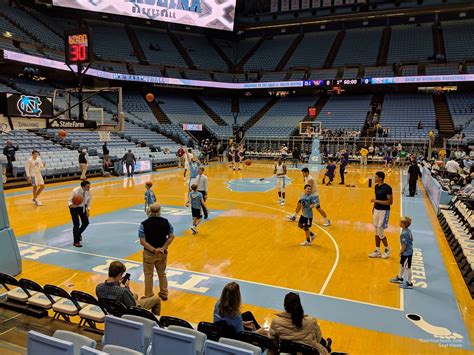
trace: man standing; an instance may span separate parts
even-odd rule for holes
[[[102,149],[103,151],[103,160],[105,161],[109,159],[109,155],[110,153],[108,147],[107,142],[104,142]]]
[[[124,277],[126,270],[125,265],[120,261],[115,260],[110,264],[108,272],[108,279],[103,283],[96,286],[96,293],[98,300],[107,299],[124,305],[128,308],[136,306],[149,310],[156,315],[160,316],[161,302],[160,298],[156,296],[138,299],[138,295],[132,293],[129,287],[129,277]]]
[[[28,182],[32,184],[33,192],[33,201],[37,206],[41,206],[42,202],[38,200],[39,196],[44,189],[44,180],[42,175],[42,171],[46,165],[42,160],[38,151],[34,150],[32,152],[32,157],[26,162],[25,169],[25,173],[27,177]]]
[[[413,197],[415,196],[418,177],[422,178],[421,177],[421,172],[418,165],[415,160],[414,162],[412,159],[410,166],[408,170],[408,177],[409,193],[409,197]]]
[[[368,151],[365,146],[363,147],[362,147],[360,151],[361,161],[361,166],[367,166],[367,157],[369,152]]]
[[[192,180],[190,184],[196,184],[197,186],[197,191],[200,192],[203,196],[203,200],[207,202],[208,190],[208,177],[204,173],[205,170],[204,167],[199,167],[198,172],[198,176]],[[204,213],[204,219],[208,219],[208,210],[205,205],[202,205],[203,215]]]
[[[87,149],[82,149],[82,150],[79,155],[79,157],[78,159],[81,172],[80,180],[86,180],[86,175],[87,171],[88,163],[86,156],[87,151],[85,150]]]
[[[393,196],[392,189],[388,184],[384,183],[385,173],[379,170],[375,175],[375,199],[371,199],[371,202],[374,203],[373,210],[373,223],[375,230],[375,240],[376,248],[374,252],[368,255],[371,258],[381,258],[385,259],[389,257],[391,251],[388,245],[388,242],[384,234],[384,231],[388,226],[390,211],[390,207],[393,203]],[[382,255],[380,251],[380,246],[381,240],[385,247],[385,251]]]
[[[185,152],[183,145],[182,147],[181,145],[177,152],[178,162],[178,168],[180,167],[184,167],[185,157],[184,158]]]
[[[292,163],[293,163],[292,167],[294,168],[298,168],[298,163],[300,159],[300,154],[301,154],[298,147],[294,147],[294,148],[292,152]]]
[[[450,180],[451,179],[458,175],[460,170],[461,170],[459,163],[456,160],[452,159],[447,162],[445,166],[447,172],[447,176]]]
[[[143,266],[145,281],[145,298],[153,297],[153,277],[154,269],[156,269],[158,275],[160,288],[159,297],[165,302],[168,298],[168,283],[166,275],[167,258],[168,254],[168,249],[174,239],[173,228],[167,219],[161,217],[161,207],[157,202],[149,207],[148,219],[142,222],[140,225],[138,234],[140,239],[140,244],[144,247],[143,256]]]
[[[92,196],[90,190],[90,182],[86,180],[81,182],[80,186],[73,189],[70,197],[68,201],[68,204],[73,223],[73,236],[74,240],[73,245],[76,247],[82,247],[81,240],[82,242],[82,234],[89,225],[89,216]],[[75,196],[81,196],[82,198],[81,203],[75,203]]]
[[[278,158],[278,161],[274,168],[273,174],[276,175],[277,179],[277,190],[279,199],[278,202],[281,206],[285,206],[285,194],[286,180],[287,168],[285,164],[284,163],[282,158]]]
[[[11,141],[7,141],[5,146],[3,150],[3,154],[6,156],[7,160],[7,168],[8,172],[12,174],[13,172],[13,167],[12,162],[16,161],[15,157],[15,153],[19,150],[19,146],[17,144],[16,148],[15,145],[14,147]]]
[[[339,184],[342,185],[346,184],[345,183],[345,169],[349,161],[349,153],[344,149],[343,149],[340,154],[340,169],[339,169],[341,181]]]
[[[125,162],[127,174],[127,177],[133,177],[134,173],[135,163],[136,163],[136,159],[134,155],[131,150],[130,148],[128,151],[123,157],[121,161],[123,162],[121,163]]]

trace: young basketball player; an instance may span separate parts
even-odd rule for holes
[[[202,217],[201,212],[201,208],[203,207],[207,209],[202,193],[198,192],[197,189],[198,187],[196,183],[191,186],[191,191],[188,196],[188,200],[186,204],[187,208],[191,205],[192,216],[193,218],[193,225],[190,229],[192,230],[193,234],[198,234],[197,227],[200,222]]]
[[[192,185],[194,180],[198,177],[199,173],[199,164],[196,159],[196,158],[193,157],[189,164],[189,172],[190,170],[189,182],[188,187],[189,185],[189,192],[191,189],[191,185]]]
[[[26,163],[25,169],[25,173],[27,177],[28,182],[32,184],[33,194],[33,202],[38,206],[43,206],[42,202],[38,200],[39,196],[44,189],[44,180],[42,174],[42,170],[47,166],[42,160],[38,151],[34,150],[32,152],[32,156]]]
[[[274,167],[274,171],[273,174],[276,175],[277,179],[277,190],[279,198],[278,203],[282,206],[286,205],[285,204],[285,192],[286,180],[287,168],[285,164],[284,163],[282,158],[279,158],[277,163]]]
[[[190,163],[194,157],[192,153],[192,149],[190,147],[186,152],[185,150],[184,161],[184,180],[186,180],[186,174],[189,169],[190,171]]]
[[[145,185],[146,189],[144,199],[145,197],[145,213],[149,212],[148,211],[149,206],[150,206],[155,203],[156,203],[156,197],[152,189],[153,183],[150,181],[149,181],[145,183]]]
[[[301,209],[302,213],[298,222],[298,227],[304,231],[305,235],[305,241],[299,244],[302,246],[310,246],[315,237],[314,233],[310,231],[312,225],[313,213],[312,209],[319,205],[319,198],[312,194],[312,186],[308,184],[304,186],[305,192],[300,198],[296,207],[295,216]]]
[[[317,191],[316,184],[314,178],[310,175],[309,170],[308,168],[304,168],[301,170],[304,178],[304,181],[305,185],[310,185],[311,187],[312,195],[316,196],[318,201],[317,205],[316,203],[316,208],[321,215],[325,220],[323,226],[328,226],[332,225],[324,210],[320,207],[319,196]],[[297,213],[295,212],[292,216],[288,216],[290,220],[295,221]]]
[[[375,230],[375,240],[376,248],[374,252],[368,255],[371,258],[381,258],[385,259],[389,257],[391,251],[388,245],[387,239],[384,235],[384,230],[388,227],[388,223],[390,212],[390,207],[393,203],[393,197],[392,188],[388,184],[384,183],[385,173],[379,170],[375,175],[375,198],[370,201],[374,203],[373,210],[373,223]],[[385,250],[382,255],[380,251],[380,245],[381,241],[385,245]]]
[[[409,227],[411,224],[411,217],[402,217],[400,221],[400,226],[402,229],[400,236],[400,242],[401,246],[400,253],[400,269],[399,273],[396,277],[391,279],[390,282],[400,284],[400,288],[409,289],[413,289],[412,276],[412,272],[411,267],[413,252],[413,237],[411,231]]]
[[[326,184],[326,185],[327,186],[332,185],[335,175],[336,166],[333,162],[332,159],[329,159],[326,166],[326,171],[322,181],[323,184]],[[325,180],[327,176],[329,180],[329,181],[327,184],[326,183]]]

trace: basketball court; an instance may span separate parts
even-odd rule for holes
[[[255,161],[242,171],[234,171],[223,164],[215,163],[205,169],[209,179],[209,219],[202,222],[197,235],[191,233],[191,211],[185,207],[188,183],[182,179],[182,169],[172,168],[130,178],[92,178],[92,193],[91,224],[84,234],[83,249],[72,247],[72,225],[67,203],[70,192],[78,183],[72,182],[49,184],[42,196],[44,206],[38,207],[32,203],[30,188],[10,190],[5,193],[10,221],[17,237],[23,261],[23,277],[33,279],[41,284],[52,283],[71,291],[75,289],[94,294],[96,285],[105,279],[109,263],[116,259],[124,261],[131,276],[133,291],[143,295],[142,248],[138,241],[138,224],[145,219],[143,195],[146,181],[153,181],[153,189],[162,208],[162,215],[170,220],[177,237],[171,247],[167,272],[171,290],[169,300],[162,305],[162,315],[178,316],[191,322],[212,321],[213,306],[225,283],[235,279],[241,286],[244,310],[252,310],[261,324],[268,326],[275,313],[282,309],[284,295],[291,290],[300,294],[305,312],[318,318],[324,336],[333,338],[333,350],[354,353],[468,353],[474,334],[474,315],[471,299],[436,220],[434,212],[420,184],[418,196],[409,199],[402,194],[404,178],[398,168],[387,172],[386,182],[393,187],[394,197],[387,234],[393,252],[389,259],[369,259],[368,254],[374,250],[374,234],[371,221],[373,189],[368,187],[368,180],[379,169],[375,167],[362,168],[356,163],[349,165],[345,182],[356,187],[339,186],[337,176],[333,186],[321,185],[322,172],[317,180],[322,206],[331,220],[332,226],[322,227],[323,219],[315,212],[314,229],[317,236],[311,247],[298,246],[304,239],[303,231],[285,217],[293,212],[298,198],[303,189],[303,178],[299,169],[289,169],[286,206],[277,205],[276,179],[272,177],[273,166],[269,163]],[[415,252],[413,274],[415,289],[403,290],[388,281],[398,273],[399,219],[401,215],[412,216]]]

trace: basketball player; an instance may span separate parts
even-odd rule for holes
[[[379,170],[375,175],[375,198],[370,201],[374,203],[373,210],[373,223],[375,230],[375,240],[376,248],[374,252],[368,255],[371,258],[381,258],[385,259],[389,257],[391,251],[388,245],[388,241],[384,235],[384,230],[388,227],[388,223],[390,212],[390,207],[393,203],[393,198],[392,189],[388,184],[384,183],[385,173]],[[385,245],[385,250],[382,255],[380,251],[380,245],[381,241]]]
[[[286,180],[287,168],[285,164],[284,163],[282,158],[278,158],[278,163],[274,166],[274,170],[273,174],[277,176],[277,190],[279,198],[278,203],[282,206],[286,205],[285,204],[285,194]]]
[[[149,181],[145,183],[146,190],[144,195],[145,203],[145,213],[147,213],[149,208],[152,204],[156,203],[156,197],[152,189],[153,183],[150,181]]]
[[[299,244],[302,246],[310,246],[315,237],[314,233],[310,231],[312,224],[313,217],[313,213],[312,209],[319,205],[319,198],[312,194],[312,189],[310,184],[306,184],[304,188],[305,192],[300,198],[298,202],[296,210],[295,215],[302,209],[302,213],[298,222],[298,227],[305,232],[305,241]]]
[[[192,153],[192,149],[190,147],[186,152],[185,150],[184,161],[184,180],[186,180],[186,174],[187,172],[190,168],[190,163],[191,161],[194,157]]]
[[[199,165],[195,157],[192,157],[191,161],[189,163],[189,169],[190,173],[189,180],[188,188],[189,186],[189,191],[191,190],[191,186],[195,180],[198,176],[199,172]]]
[[[27,177],[28,182],[32,184],[33,194],[33,202],[38,206],[43,206],[42,202],[38,200],[39,196],[44,189],[44,180],[41,171],[47,166],[40,157],[40,153],[34,149],[32,152],[32,157],[26,162],[25,169],[25,173]]]
[[[332,224],[331,223],[325,212],[320,206],[319,196],[314,178],[309,174],[309,169],[307,168],[303,168],[302,171],[303,176],[305,185],[309,185],[311,186],[312,196],[313,194],[316,198],[317,196],[317,201],[316,208],[321,215],[325,220],[325,222],[322,226],[329,226]],[[295,211],[293,215],[288,218],[293,221],[295,221],[296,220],[297,212]]]
[[[187,207],[191,206],[193,221],[193,225],[190,229],[192,230],[193,234],[198,234],[197,227],[200,222],[202,218],[201,212],[201,208],[207,209],[204,199],[203,194],[196,190],[198,188],[197,184],[191,184],[191,190],[188,196],[188,200],[186,204]]]
[[[74,239],[73,246],[78,247],[82,247],[81,240],[82,242],[82,234],[85,230],[89,224],[89,216],[92,196],[90,190],[90,182],[86,180],[81,182],[80,186],[73,189],[70,197],[68,201],[68,204],[73,223],[73,237]],[[73,200],[75,196],[82,196],[82,202],[79,204],[74,204]]]

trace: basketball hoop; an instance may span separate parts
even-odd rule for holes
[[[109,131],[97,131],[99,135],[99,138],[100,142],[109,142],[111,139],[111,132]]]

